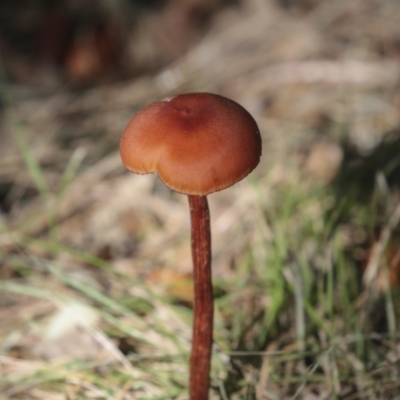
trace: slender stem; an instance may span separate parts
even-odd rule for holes
[[[213,300],[211,270],[211,247],[210,218],[207,198],[204,196],[196,196],[188,195],[191,215],[191,235],[192,255],[194,267],[194,314],[193,331],[192,350],[190,364],[190,400],[208,400],[210,373],[211,354],[213,331]]]

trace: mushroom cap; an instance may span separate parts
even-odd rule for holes
[[[206,93],[189,93],[167,98],[149,105],[141,110],[131,119],[122,136],[120,144],[120,152],[123,163],[127,169],[135,173],[142,174],[157,172],[161,180],[169,187],[178,192],[191,195],[204,195],[227,188],[246,176],[258,165],[261,154],[261,136],[255,120],[243,107],[231,100],[218,95]]]

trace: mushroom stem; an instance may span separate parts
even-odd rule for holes
[[[190,363],[190,386],[189,391],[191,400],[207,400],[209,391],[210,373],[211,354],[213,331],[213,301],[211,267],[211,241],[209,208],[206,196],[188,195],[191,217],[191,241],[194,270],[194,320],[193,325],[192,348]]]

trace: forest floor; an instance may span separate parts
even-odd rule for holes
[[[181,92],[213,92],[236,100],[255,117],[263,138],[262,162],[250,176],[232,187],[209,196],[212,230],[215,319],[211,399],[400,400],[400,190],[400,2],[371,0],[283,2],[254,0],[222,6],[220,1],[195,2],[187,10],[179,0],[171,0],[168,5],[144,12],[133,33],[128,31],[123,43],[109,35],[107,26],[79,40],[58,59],[50,44],[39,41],[39,66],[8,50],[13,47],[1,37],[2,65],[0,87],[0,399],[77,400],[187,399],[188,359],[190,351],[193,291],[189,212],[186,196],[170,192],[155,175],[131,175],[123,167],[117,149],[122,131],[134,113],[149,102]],[[88,55],[84,42],[99,43],[97,65]],[[207,20],[193,29],[193,9]],[[46,38],[56,36],[54,25],[43,23]]]

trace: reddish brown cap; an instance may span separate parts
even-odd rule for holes
[[[170,188],[185,194],[204,195],[229,187],[246,176],[258,165],[261,154],[261,136],[255,120],[243,107],[233,101],[218,95],[206,93],[190,93],[172,97],[153,103],[141,110],[132,118],[124,132],[120,144],[120,151],[123,163],[128,170],[141,174],[157,172],[162,181]]]

